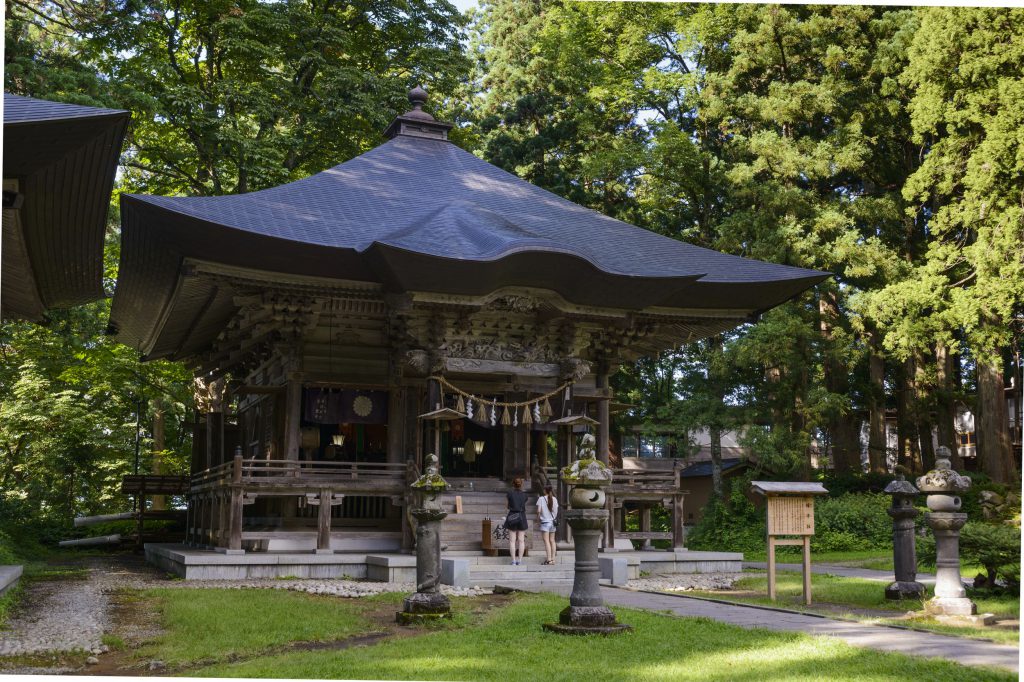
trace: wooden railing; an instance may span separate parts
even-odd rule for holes
[[[322,462],[255,459],[245,460],[239,452],[232,460],[192,475],[189,497],[187,540],[194,543],[221,546],[232,552],[242,550],[243,507],[262,495],[281,496],[299,496],[307,506],[317,506],[317,551],[329,551],[332,509],[353,498],[386,498],[404,494],[407,490],[408,465],[404,463],[352,462]],[[349,502],[350,507],[362,505],[358,512],[377,516],[386,511],[386,504],[376,500],[372,502]]]
[[[282,460],[241,459],[237,469],[235,461],[226,462],[197,473],[192,478],[192,488],[229,484],[233,482],[246,483],[266,483],[272,481],[286,482],[290,480],[314,485],[318,484],[342,483],[346,481],[377,482],[389,484],[405,484],[406,464],[400,463],[360,462],[340,461],[335,462]]]
[[[681,489],[681,467],[677,465],[670,470],[625,469],[613,468],[611,484],[606,487],[606,508],[612,516],[605,528],[605,546],[612,546],[616,537],[645,541],[646,546],[650,540],[670,540],[672,549],[683,547],[684,539],[683,501],[687,491]],[[650,509],[654,505],[665,503],[671,511],[671,531],[655,531],[651,529]],[[639,505],[641,512],[640,531],[626,532],[621,529],[625,521],[618,516],[627,501]],[[551,484],[558,480],[558,467],[545,467],[544,472]],[[559,492],[564,495],[568,490],[564,488]]]

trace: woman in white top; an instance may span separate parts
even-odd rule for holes
[[[537,507],[541,532],[545,543],[546,557],[545,564],[550,565],[555,563],[555,555],[556,551],[555,538],[556,525],[558,510],[558,500],[552,495],[552,485],[545,485],[544,490],[544,495],[537,499]]]

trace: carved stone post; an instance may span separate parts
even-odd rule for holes
[[[903,475],[899,475],[897,479],[889,483],[884,492],[892,496],[892,503],[887,512],[893,519],[893,548],[895,579],[885,590],[885,597],[891,600],[920,599],[925,596],[925,586],[916,580],[915,519],[919,513],[912,503],[919,492],[911,483],[905,480]]]
[[[930,512],[925,515],[925,521],[934,533],[937,553],[935,596],[925,604],[926,611],[934,615],[953,616],[971,616],[977,613],[977,607],[966,595],[960,575],[959,544],[959,531],[967,520],[967,514],[959,512],[961,500],[958,494],[970,488],[971,480],[951,469],[949,448],[940,447],[936,455],[936,468],[917,479],[917,487],[928,495],[927,505]]]
[[[441,539],[442,521],[448,514],[440,506],[439,494],[450,487],[438,472],[436,455],[431,454],[426,457],[426,473],[410,486],[413,492],[419,499],[418,504],[411,512],[416,522],[416,554],[417,592],[403,599],[403,610],[396,613],[396,621],[403,625],[451,617],[450,601],[439,589],[441,573]]]
[[[603,488],[611,482],[611,471],[594,456],[594,435],[584,434],[582,441],[581,458],[564,470],[561,477],[574,485],[570,498],[571,508],[564,514],[572,530],[575,547],[575,566],[573,587],[568,606],[559,614],[559,623],[543,623],[543,629],[562,634],[616,634],[632,629],[628,625],[617,623],[614,613],[605,606],[600,589],[600,569],[598,557],[599,542],[610,514],[605,508],[605,495]]]

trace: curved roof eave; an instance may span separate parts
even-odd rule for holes
[[[102,298],[103,252],[108,207],[118,161],[129,118],[129,112],[52,102],[4,93],[4,128],[3,177],[17,188],[5,191],[5,210],[9,192],[18,217],[9,221],[6,209],[4,237],[5,267],[32,274],[32,287],[23,281],[17,289],[6,276],[0,296],[4,299],[3,314],[38,319],[45,309],[71,306]],[[16,265],[10,260],[12,256],[20,260]]]

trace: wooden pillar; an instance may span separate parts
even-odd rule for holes
[[[568,506],[568,486],[564,481],[561,474],[562,469],[569,465],[571,454],[572,433],[570,427],[559,426],[557,434],[557,451],[558,473],[557,492],[560,504],[564,506]],[[556,542],[565,543],[569,542],[569,530],[564,514],[559,514],[556,529]]]
[[[244,490],[242,484],[242,461],[241,448],[236,448],[232,464],[232,476],[230,490],[230,509],[227,547],[230,552],[241,552],[243,517],[243,502]]]
[[[597,415],[598,425],[596,438],[597,456],[602,463],[608,464],[609,458],[610,401],[610,389],[608,385],[608,371],[606,366],[602,365],[596,376],[596,387],[601,390],[603,394],[597,405]]]
[[[327,488],[320,488],[319,495],[318,526],[317,539],[317,553],[330,553],[331,535],[331,519],[332,499],[331,490]]]
[[[684,495],[680,494],[674,494],[672,501],[672,549],[685,549],[684,510]]]
[[[640,530],[644,533],[650,533],[651,527],[651,505],[647,501],[640,504]],[[651,541],[649,537],[644,537],[642,545],[642,549],[646,550],[651,548]]]
[[[810,536],[805,534],[802,538],[803,542],[803,593],[804,600],[806,605],[811,605],[811,571],[810,548]]]
[[[214,492],[207,492],[205,496],[204,505],[203,544],[208,547],[214,546],[213,537],[213,523],[214,501]]]
[[[301,441],[302,386],[299,373],[292,373],[289,377],[285,387],[284,442],[283,458],[292,461],[298,461]]]
[[[230,490],[218,492],[217,508],[218,506],[218,516],[216,544],[219,548],[228,546],[229,534]]]
[[[775,550],[776,540],[774,536],[769,535],[768,540],[767,555],[768,573],[767,577],[769,598],[772,602],[776,600],[776,567]]]
[[[387,462],[392,463],[401,463],[406,460],[408,453],[405,446],[406,428],[405,430],[406,411],[405,402],[406,390],[398,385],[393,385],[389,387],[388,410],[387,441]]]
[[[613,550],[615,546],[615,525],[614,521],[615,517],[615,497],[613,493],[606,491],[606,508],[609,513],[608,521],[605,526],[605,550]]]

